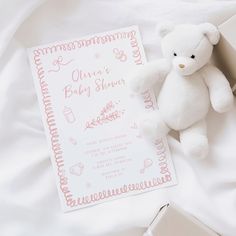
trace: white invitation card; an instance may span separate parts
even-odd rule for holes
[[[176,178],[166,139],[158,140],[154,143],[150,143],[140,136],[136,120],[146,112],[156,109],[156,101],[152,91],[147,91],[141,95],[133,94],[124,77],[132,67],[143,65],[146,61],[144,52],[137,26],[130,27],[84,37],[79,39],[68,40],[35,47],[28,50],[31,67],[40,106],[46,134],[51,153],[51,159],[55,171],[56,181],[62,205],[64,211],[68,211],[89,206],[111,200],[176,184]]]

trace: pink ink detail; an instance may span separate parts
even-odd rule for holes
[[[152,160],[147,158],[148,159],[145,159],[143,163],[143,167],[140,171],[141,174],[144,174],[145,170],[152,166],[153,165],[153,161]]]
[[[97,117],[90,120],[86,122],[85,126],[85,130],[97,127],[97,126],[106,124],[118,119],[124,114],[125,110],[113,110],[115,109],[117,104],[119,104],[119,102],[117,103],[115,103],[111,101],[104,106]]]
[[[133,58],[136,65],[143,64],[141,54],[137,43],[136,32],[137,31],[133,30],[128,32],[123,31],[121,32],[116,32],[112,34],[100,35],[87,39],[76,40],[65,43],[55,44],[49,47],[39,48],[34,50],[34,63],[41,90],[42,98],[46,119],[46,123],[50,131],[51,147],[52,148],[57,169],[57,174],[59,178],[59,188],[64,197],[67,206],[73,208],[79,206],[92,204],[100,201],[104,199],[109,199],[109,198],[122,195],[126,193],[155,188],[171,181],[172,177],[170,172],[168,172],[160,178],[155,178],[135,183],[124,184],[117,188],[111,189],[105,189],[85,196],[81,196],[74,198],[68,184],[68,179],[66,175],[65,166],[62,147],[61,148],[60,138],[56,124],[56,120],[49,90],[48,85],[45,79],[45,70],[42,63],[41,58],[42,57],[48,54],[52,54],[60,51],[64,52],[68,51],[77,50],[94,45],[102,45],[116,41],[123,40],[130,40],[131,46],[133,49]]]
[[[113,88],[120,87],[125,85],[125,81],[124,79],[112,80],[109,81],[108,79],[107,81],[103,78],[99,78],[95,80],[95,87],[96,85],[95,90],[97,92],[101,92],[108,89]]]
[[[94,57],[97,59],[101,58],[100,57],[100,54],[99,53],[95,53]]]
[[[77,85],[79,86],[75,88],[72,84],[69,84],[65,86],[62,91],[63,91],[65,99],[68,99],[72,97],[73,96],[84,96],[82,95],[89,97],[90,97],[91,93],[91,89],[90,86],[84,86],[81,84]]]
[[[99,78],[104,77],[110,74],[110,68],[106,66],[103,66],[98,69],[88,70],[87,71],[77,68],[72,71],[71,77],[73,82],[79,82],[85,80]]]
[[[102,116],[106,114],[112,110],[114,107],[115,109],[115,106],[113,102],[111,101],[109,102],[104,106],[106,107],[103,107],[100,113],[101,117]]]
[[[86,185],[87,188],[91,188],[92,184],[89,182],[87,182]]]
[[[114,54],[116,59],[121,60],[119,61],[123,62],[127,61],[127,56],[123,50],[119,50],[118,48],[114,48],[113,51]]]
[[[95,118],[90,121],[87,121],[85,126],[85,130],[89,128],[92,129],[90,128],[95,128],[97,126],[105,124],[118,119],[124,114],[124,111],[120,111],[116,110],[109,114],[101,116],[99,116]]]
[[[151,159],[145,159],[144,162],[144,168],[150,168],[148,167],[152,166],[153,162]]]
[[[131,125],[131,129],[138,129],[138,126],[136,122],[135,122]]]
[[[167,154],[166,149],[164,143],[162,139],[159,139],[155,141],[156,153],[159,158],[158,159],[158,164],[160,168],[160,173],[163,175],[169,175],[171,179],[171,175],[170,172],[168,168],[168,165],[166,155]]]
[[[71,144],[76,145],[77,145],[77,140],[72,137],[70,137],[69,140]]]
[[[84,170],[84,166],[83,163],[80,162],[70,167],[69,171],[72,175],[81,176]]]
[[[73,123],[77,120],[76,119],[71,108],[70,107],[66,107],[66,105],[63,110],[63,113],[65,118],[68,123]]]
[[[154,103],[151,96],[150,91],[146,90],[148,91],[146,91],[142,93],[142,96],[144,100],[145,108],[148,109],[155,110]]]
[[[54,158],[55,163],[57,168],[57,175],[59,179],[59,183],[60,189],[64,197],[67,204],[68,206],[73,196],[70,190],[69,189],[68,183],[68,179],[66,176],[65,166],[62,147],[60,143],[60,138],[57,126],[56,124],[56,120],[51,100],[51,95],[49,91],[48,84],[45,79],[45,71],[43,67],[43,65],[41,61],[40,54],[35,49],[34,54],[34,61],[38,79],[39,79],[39,83],[41,91],[43,105],[46,118],[45,118],[48,129],[50,132],[51,147],[53,152]]]
[[[142,57],[140,49],[138,45],[138,42],[136,38],[135,39],[131,41],[131,47],[133,48],[132,55],[134,59],[135,64],[137,65],[141,65],[143,64]]]
[[[48,70],[49,74],[51,72],[56,72],[60,71],[61,67],[61,66],[65,66],[71,63],[73,60],[71,60],[67,62],[63,62],[63,60],[64,60],[62,56],[59,56],[57,59],[52,62],[52,65],[57,68]]]

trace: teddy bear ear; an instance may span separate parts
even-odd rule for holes
[[[161,38],[165,37],[167,34],[174,30],[175,27],[173,23],[171,22],[165,22],[161,23],[156,26],[156,30],[158,34]]]
[[[204,35],[205,35],[212,44],[215,45],[218,43],[220,38],[220,34],[217,28],[217,27],[210,23],[204,23],[199,25],[200,29],[203,34]]]

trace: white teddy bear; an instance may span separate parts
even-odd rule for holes
[[[205,23],[197,25],[186,24],[175,26],[169,23],[161,25],[158,30],[162,39],[161,43],[164,59],[157,60],[140,67],[129,76],[131,88],[136,92],[141,93],[155,85],[157,96],[157,103],[159,109],[146,115],[139,123],[141,133],[153,139],[161,138],[166,135],[172,129],[180,132],[180,141],[182,144],[184,152],[187,156],[192,156],[198,158],[205,158],[208,152],[208,146],[207,129],[205,119],[211,104],[214,110],[220,113],[227,112],[233,105],[233,95],[229,83],[221,71],[212,65],[208,64],[210,58],[213,50],[213,45],[218,43],[220,36],[219,32],[215,26],[209,23]]]

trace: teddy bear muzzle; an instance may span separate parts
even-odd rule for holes
[[[173,67],[176,71],[182,75],[189,75],[195,72],[197,68],[195,67],[197,67],[196,62],[189,58],[185,57],[178,57],[173,60]]]

